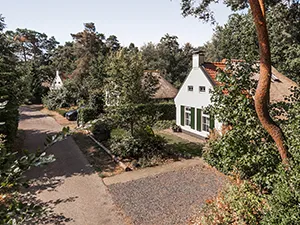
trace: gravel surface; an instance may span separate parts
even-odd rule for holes
[[[116,204],[120,207],[131,220],[133,224],[143,225],[154,224],[160,225],[177,224],[186,224],[191,217],[196,213],[197,213],[206,200],[211,198],[216,195],[218,191],[225,183],[225,176],[217,172],[204,164],[202,165],[187,168],[177,171],[165,173],[124,183],[113,184],[108,187]]]

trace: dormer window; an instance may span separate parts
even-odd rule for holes
[[[205,86],[199,86],[199,90],[200,94],[201,92],[205,92],[206,90]]]
[[[193,91],[193,86],[191,85],[188,86],[188,91]]]

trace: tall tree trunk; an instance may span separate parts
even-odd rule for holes
[[[249,0],[250,5],[255,25],[258,38],[260,53],[260,76],[255,96],[255,108],[259,119],[262,125],[271,136],[276,144],[282,160],[283,164],[288,165],[288,151],[286,146],[284,142],[284,136],[282,131],[271,118],[268,110],[270,90],[271,78],[271,56],[267,28],[265,14],[264,4],[263,0]]]

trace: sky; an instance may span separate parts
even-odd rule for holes
[[[214,25],[204,23],[193,17],[184,18],[181,14],[180,7],[180,0],[79,0],[52,0],[48,1],[44,0],[0,0],[1,6],[0,14],[5,17],[5,22],[7,25],[7,30],[14,30],[17,28],[25,28],[35,30],[42,33],[46,33],[49,36],[53,36],[62,44],[73,39],[69,35],[83,30],[83,23],[94,22],[99,33],[104,33],[107,38],[110,35],[116,35],[118,39],[123,46],[127,46],[132,42],[139,47],[149,42],[158,43],[161,37],[165,34],[176,35],[181,45],[188,42],[195,46],[200,46],[209,41],[213,33]],[[217,4],[212,7],[214,11],[217,22],[222,25],[227,21],[228,17],[232,12],[222,4]]]

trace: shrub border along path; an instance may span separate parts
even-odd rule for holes
[[[88,162],[74,141],[72,137],[69,137],[65,140],[57,143],[50,148],[48,153],[54,154],[56,161],[43,168],[35,168],[27,175],[31,178],[35,180],[29,190],[35,195],[38,200],[46,204],[51,204],[55,213],[60,216],[54,219],[51,223],[60,224],[56,219],[65,218],[63,224],[107,224],[107,225],[124,224],[123,219],[113,202],[107,188]],[[47,133],[54,133],[60,131],[62,127],[52,118],[44,114],[33,106],[29,107],[21,107],[21,112],[20,129],[24,130],[26,137],[24,147],[29,150],[34,150],[43,145]]]

